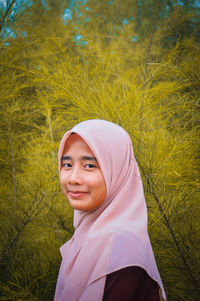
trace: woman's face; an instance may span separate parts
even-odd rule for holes
[[[63,192],[69,201],[72,208],[79,210],[86,211],[95,209],[101,205],[105,199],[106,195],[106,186],[105,181],[98,163],[93,153],[89,147],[81,137],[77,134],[73,134],[68,138],[66,142],[61,160],[60,180]]]

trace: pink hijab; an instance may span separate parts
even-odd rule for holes
[[[106,275],[113,272],[129,266],[138,266],[143,268],[149,275],[153,279],[158,283],[162,296],[160,297],[166,299],[165,293],[155,261],[147,229],[147,211],[140,174],[133,152],[132,142],[127,132],[122,128],[114,123],[103,120],[85,120],[74,127],[63,136],[58,152],[59,168],[60,169],[61,158],[66,141],[72,132],[81,136],[96,156],[106,183],[107,191],[107,196],[103,204],[95,210],[86,212],[74,210],[74,225],[75,231],[73,237],[66,243],[61,248],[62,261],[59,273],[54,301],[101,301],[103,297]]]

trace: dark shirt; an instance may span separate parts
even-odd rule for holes
[[[136,266],[130,266],[132,267],[127,267],[119,270],[107,275],[105,287],[104,292],[103,301],[160,301],[159,294],[159,287],[157,283],[147,274],[145,270],[140,267]]]

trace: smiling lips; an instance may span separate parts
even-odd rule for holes
[[[76,199],[78,199],[84,197],[88,192],[83,191],[69,190],[68,189],[68,194],[71,198]]]

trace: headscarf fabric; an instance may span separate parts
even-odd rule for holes
[[[161,293],[161,300],[166,299],[164,288],[157,268],[148,233],[147,226],[147,210],[141,178],[137,163],[134,157],[132,143],[128,133],[121,127],[111,122],[97,119],[82,121],[64,135],[61,141],[58,154],[59,171],[61,167],[61,159],[66,141],[72,133],[78,134],[88,145],[94,154],[98,162],[105,180],[107,191],[106,199],[97,209],[89,211],[74,210],[74,226],[75,232],[71,239],[61,247],[62,261],[58,277],[54,301],[102,301],[106,278],[107,275],[123,268],[133,266],[138,266],[144,269],[152,279],[158,283]]]

